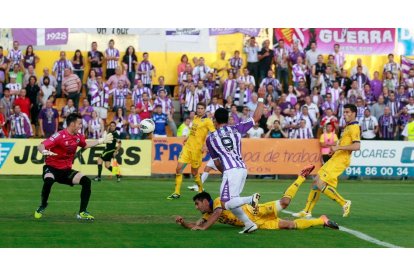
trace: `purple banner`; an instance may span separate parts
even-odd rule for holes
[[[260,28],[210,28],[209,30],[209,34],[210,36],[217,35],[223,35],[228,34],[241,33],[245,34],[249,36],[256,36],[259,34],[260,30]]]
[[[18,29],[12,29],[13,40],[19,41],[20,45],[32,45],[36,46],[53,45],[62,45],[67,44],[68,38],[68,28],[44,28],[46,29],[40,28],[37,29],[33,28],[20,28]]]

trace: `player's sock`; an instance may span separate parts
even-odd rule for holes
[[[346,202],[346,201],[337,191],[334,187],[327,185],[320,191],[323,193],[331,199],[335,201],[341,206],[343,206]]]
[[[283,196],[288,198],[293,199],[295,196],[302,183],[306,180],[306,178],[302,176],[298,176],[298,177],[286,190]]]
[[[203,172],[201,176],[201,180],[203,184],[204,184],[207,179],[209,175],[209,173],[207,172]]]
[[[113,169],[113,167],[111,166],[109,166],[108,169],[111,173]]]
[[[309,193],[308,197],[304,211],[307,213],[311,213],[313,209],[318,201],[320,197],[321,191],[317,189],[311,189],[310,193]]]
[[[52,186],[55,181],[54,179],[50,177],[46,177],[44,180],[44,182],[41,194],[41,206],[46,208],[47,204],[51,189]]]
[[[294,220],[296,227],[296,229],[305,229],[314,226],[324,225],[324,221],[320,218],[316,218],[312,219],[298,219]]]
[[[176,174],[176,178],[175,191],[174,193],[176,194],[180,194],[181,187],[183,179],[183,174]]]
[[[198,191],[200,194],[203,190],[203,186],[202,181],[200,177],[200,174],[197,174],[194,178],[194,180],[198,187]]]
[[[231,212],[239,219],[243,222],[245,226],[251,225],[255,224],[249,218],[243,210],[242,207],[236,207],[238,208],[231,209]]]
[[[82,177],[80,180],[80,185],[82,186],[81,193],[81,197],[80,208],[79,212],[85,212],[87,208],[89,200],[91,193],[91,180],[86,176],[82,176]]]
[[[98,177],[101,178],[102,170],[102,164],[99,165],[98,163]]]
[[[225,203],[225,206],[227,210],[232,210],[236,208],[240,207],[245,204],[251,204],[252,200],[252,197],[250,196],[248,197],[236,197],[231,199]]]

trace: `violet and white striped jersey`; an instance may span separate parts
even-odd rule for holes
[[[230,96],[234,97],[234,95],[236,91],[237,85],[237,81],[234,79],[226,79],[223,85],[223,98],[226,99],[227,99],[228,96]]]
[[[139,115],[137,114],[129,114],[128,119],[129,125],[130,123],[129,132],[131,134],[139,134],[140,132],[140,128],[132,128],[131,125],[135,125],[140,124],[141,120]]]
[[[248,130],[253,127],[254,123],[253,117],[248,119],[233,126],[225,126],[209,134],[206,140],[207,147],[211,157],[213,160],[220,159],[222,166],[224,171],[235,168],[242,168],[246,169],[246,166],[243,160],[242,154],[241,143],[241,137],[247,134]]]
[[[152,80],[152,74],[151,76],[152,70],[156,69],[155,68],[154,65],[150,62],[145,60],[141,62],[138,67],[138,71],[146,73],[142,74],[139,75],[141,80],[144,85],[147,84],[151,84]]]
[[[28,137],[33,136],[33,133],[30,120],[28,116],[25,113],[21,112],[18,114],[12,114],[10,117],[11,127],[11,131],[13,131],[15,135],[25,135]]]
[[[113,94],[113,105],[119,107],[125,107],[126,101],[127,96],[129,92],[129,89],[125,88],[121,89],[116,88],[114,89],[113,89],[108,93]]]
[[[243,59],[241,58],[239,58],[233,57],[229,59],[229,62],[231,67],[236,69],[237,71],[241,68],[243,63]]]
[[[209,112],[213,114],[218,108],[223,108],[223,106],[219,104],[215,104],[211,103],[213,104],[208,105],[206,109],[206,112]]]
[[[238,82],[242,82],[246,84],[247,85],[251,84],[255,85],[255,80],[253,76],[252,75],[248,75],[248,76],[243,75],[238,78]]]
[[[108,108],[109,94],[109,87],[107,84],[103,84],[103,89],[101,89],[96,85],[92,85],[89,91],[92,98],[91,99],[91,105],[95,107],[99,107]]]
[[[114,48],[107,48],[105,52],[106,57],[118,57],[119,59],[120,53],[119,55],[119,50]],[[118,61],[116,60],[107,60],[107,69],[116,69],[116,68],[118,65]]]
[[[145,91],[148,95],[151,100],[152,96],[152,93],[150,88],[144,86],[140,88],[138,87],[135,88],[132,93],[132,98],[134,105],[136,105],[141,102],[142,102],[142,96]]]
[[[345,60],[345,54],[342,52],[335,53],[335,52],[331,54],[334,56],[335,63],[338,67],[339,68],[343,68],[343,67]]]
[[[11,67],[12,69],[15,64],[19,64],[21,60],[25,59],[24,58],[21,50],[18,49],[18,50],[11,49],[9,53],[7,58],[11,63]]]
[[[89,138],[96,139],[97,139],[101,138],[102,134],[101,129],[102,131],[101,120],[98,118],[94,119],[91,119],[89,122]]]
[[[64,77],[64,70],[65,68],[69,68],[72,70],[74,69],[73,64],[68,60],[56,60],[51,71],[55,72],[57,81],[62,81]]]
[[[22,90],[22,85],[19,83],[9,83],[5,86],[10,90],[11,94],[11,98],[13,102],[17,97],[19,95],[21,88]]]
[[[154,102],[154,106],[161,105],[162,107],[162,113],[166,114],[170,114],[172,109],[173,109],[173,104],[171,99],[170,98],[166,98],[162,99],[161,97],[157,97]]]

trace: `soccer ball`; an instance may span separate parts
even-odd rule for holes
[[[142,132],[148,134],[153,132],[155,128],[155,124],[153,120],[151,119],[145,119],[140,122]]]

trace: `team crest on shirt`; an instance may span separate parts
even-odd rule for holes
[[[76,140],[77,145],[80,141],[80,139],[78,137]]]

